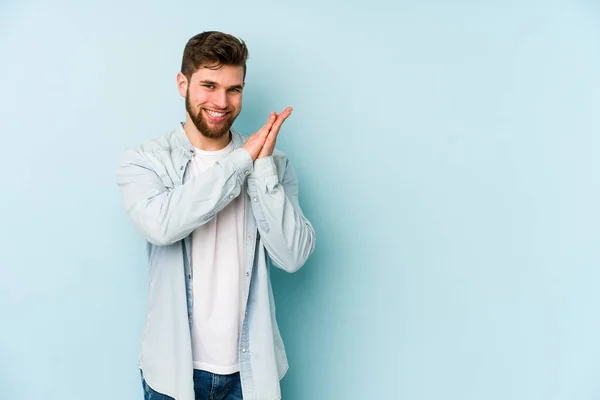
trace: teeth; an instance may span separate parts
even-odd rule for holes
[[[225,113],[220,113],[208,110],[206,110],[208,114],[209,113],[212,116],[216,118],[224,117]]]

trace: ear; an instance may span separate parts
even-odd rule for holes
[[[176,77],[177,87],[181,96],[185,98],[187,92],[188,86],[188,81],[186,77],[183,73],[179,72]]]

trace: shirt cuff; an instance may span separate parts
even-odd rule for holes
[[[243,174],[243,176],[247,176],[253,173],[254,168],[252,158],[246,149],[240,148],[235,150],[231,154],[231,160],[237,172]]]
[[[255,160],[254,165],[254,170],[252,176],[256,178],[264,178],[277,175],[277,170],[272,155],[267,157],[259,158]]]

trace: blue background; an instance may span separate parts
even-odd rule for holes
[[[278,315],[292,368],[282,382],[283,399],[530,400],[583,400],[600,398],[600,269],[600,179],[600,5],[594,1],[464,1],[274,2],[124,1],[1,2],[0,9],[0,116],[2,186],[0,200],[0,398],[8,400],[54,399],[67,400],[134,399],[143,397],[137,367],[147,283],[144,243],[126,220],[114,180],[115,161],[125,147],[162,134],[184,118],[184,104],[174,85],[185,41],[198,32],[216,29],[242,37],[251,49],[243,112],[234,126],[249,134],[261,127],[270,111],[292,105],[295,111],[282,130],[277,146],[289,154],[299,175],[301,204],[317,230],[317,251],[298,274],[273,273]]]

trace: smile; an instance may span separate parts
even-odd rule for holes
[[[227,114],[227,113],[222,112],[218,112],[204,109],[204,110],[211,120],[217,122],[224,120]]]

